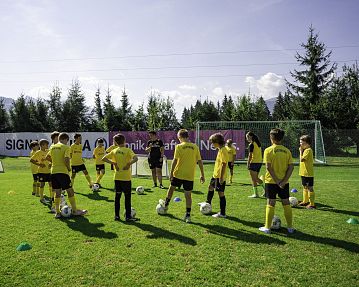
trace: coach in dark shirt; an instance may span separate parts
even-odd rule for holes
[[[164,147],[163,141],[159,139],[155,131],[150,131],[149,134],[150,139],[147,144],[146,151],[148,154],[148,160],[150,168],[152,172],[152,176],[154,184],[154,187],[157,187],[157,177],[158,179],[160,188],[165,188],[162,184],[162,167],[163,163]]]

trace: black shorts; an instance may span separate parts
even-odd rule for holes
[[[171,182],[171,186],[174,186],[180,188],[183,184],[183,189],[186,191],[192,191],[193,189],[194,182],[192,181],[185,180],[179,179],[174,177]]]
[[[97,165],[96,163],[96,171],[97,171],[105,170],[105,166],[106,165],[102,164]]]
[[[314,177],[307,177],[301,176],[302,182],[302,186],[307,186],[311,187],[314,186]]]
[[[114,166],[115,165],[111,164],[111,170],[114,170]]]
[[[85,164],[81,164],[83,165],[74,165],[70,168],[72,168],[72,173],[77,173],[81,171],[87,171]]]
[[[67,174],[62,173],[58,173],[56,174],[51,174],[51,178],[52,188],[55,189],[60,189],[65,190],[71,188],[72,186],[71,180],[69,175]]]
[[[38,173],[38,176],[39,182],[50,182],[51,180],[51,174],[49,173]]]
[[[277,184],[273,184],[265,183],[265,190],[266,198],[271,199],[276,199],[276,195],[278,194],[279,198],[284,199],[288,199],[289,197],[289,183],[286,184],[283,189],[278,186]]]
[[[259,173],[262,165],[262,163],[250,163],[248,169],[249,170]]]
[[[115,192],[118,193],[124,192],[125,193],[131,193],[132,184],[131,181],[127,181],[115,180]]]
[[[33,174],[33,179],[34,181],[38,181],[38,174]]]
[[[163,163],[163,158],[161,162],[160,159],[162,158],[149,158],[148,161],[150,169],[158,168],[162,169]]]
[[[234,166],[234,162],[228,162],[228,168],[231,170],[233,170]]]
[[[218,178],[211,178],[210,182],[210,186],[214,188],[217,192],[223,192],[225,191],[225,187],[226,183],[225,180],[221,185]]]

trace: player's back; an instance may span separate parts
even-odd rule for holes
[[[289,165],[290,164],[292,164],[292,155],[289,149],[282,145],[277,145],[273,144],[273,145],[265,149],[264,155],[264,159],[265,163],[270,163],[278,179],[280,179],[280,180],[284,178]],[[271,177],[268,171],[267,170],[266,177],[266,183],[275,183],[275,182]]]
[[[49,155],[51,156],[52,163],[51,168],[51,172],[52,174],[59,173],[68,173],[68,171],[65,162],[65,157],[70,158],[70,147],[67,145],[61,143],[57,143],[57,144],[52,145],[49,151]]]
[[[196,144],[189,142],[182,142],[176,146],[174,158],[177,159],[177,164],[174,171],[174,177],[181,179],[192,181],[194,180],[195,170],[198,161],[201,160],[200,152],[198,147]]]

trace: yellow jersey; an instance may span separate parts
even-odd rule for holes
[[[174,166],[173,176],[178,179],[190,181],[194,181],[195,171],[197,163],[201,158],[200,152],[198,147],[196,144],[189,142],[183,142],[175,146],[174,159],[178,160],[175,168]]]
[[[110,146],[106,149],[106,153],[109,153],[116,148],[118,148],[118,146],[114,144]]]
[[[57,174],[59,173],[68,174],[69,172],[65,164],[65,158],[69,158],[70,160],[70,153],[71,151],[69,146],[61,143],[57,143],[57,144],[52,145],[49,150],[48,155],[50,155],[52,160],[51,170],[51,174]]]
[[[231,146],[232,147],[226,146],[225,148],[227,149],[228,155],[229,156],[228,161],[230,162],[234,162],[236,158],[236,151],[235,147]]]
[[[277,178],[280,180],[284,178],[289,165],[293,164],[292,155],[289,149],[282,145],[278,145],[274,144],[273,145],[265,149],[264,154],[264,163],[270,163],[272,167]],[[276,184],[276,183],[273,179],[267,169],[265,176],[265,183]]]
[[[97,165],[101,165],[105,163],[102,160],[102,159],[105,154],[105,150],[104,146],[98,146],[94,149],[93,154],[95,158],[95,164]]]
[[[82,158],[82,144],[77,144],[73,143],[71,146],[71,166],[76,166],[84,164],[84,162]]]
[[[31,170],[32,174],[36,174],[38,173],[37,169],[38,171],[38,166],[32,163],[31,164]],[[33,155],[38,151],[31,150],[30,155],[30,159],[32,159]]]
[[[48,155],[48,150],[42,151],[44,150],[40,150],[35,153],[34,154],[31,158],[31,159],[37,161],[38,163],[42,163],[46,166],[44,167],[37,166],[37,173],[41,173],[48,174],[50,173],[50,167],[49,169],[50,162],[46,159],[47,153]]]
[[[252,158],[250,163],[262,163],[262,151],[261,146],[260,148],[256,142],[251,142],[253,143],[249,144],[249,152],[252,153]]]
[[[131,181],[132,174],[131,170],[131,166],[129,169],[125,170],[123,169],[126,164],[130,163],[135,155],[135,154],[131,149],[124,147],[118,147],[114,149],[111,152],[106,155],[106,158],[113,161],[117,163],[119,170],[117,171],[115,170],[114,176],[114,180],[127,181]]]
[[[220,178],[221,176],[222,164],[224,163],[228,163],[229,159],[228,152],[226,148],[227,147],[220,147],[218,151],[215,163],[213,175],[213,178]],[[226,177],[227,169],[225,169],[224,172],[223,178],[225,181]]]
[[[306,161],[301,161],[300,163],[299,170],[299,174],[300,176],[309,177],[314,177],[314,172],[313,167],[314,165],[313,152],[311,148],[308,148],[303,151],[302,158]]]

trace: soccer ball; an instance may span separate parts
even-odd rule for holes
[[[296,197],[289,197],[289,201],[291,206],[294,207],[298,205],[298,201]]]
[[[95,191],[99,191],[100,187],[99,184],[96,183],[92,185],[92,191],[97,192]]]
[[[138,186],[136,189],[136,193],[140,195],[144,194],[144,187],[142,186]]]
[[[204,202],[205,203],[201,203],[200,206],[200,212],[205,215],[210,214],[212,212],[212,208],[211,204]]]
[[[280,218],[276,215],[274,215],[272,222],[271,230],[272,229],[277,230],[281,228],[281,222]]]
[[[162,215],[166,214],[166,211],[164,205],[163,205],[159,203],[156,207],[156,210],[157,214]]]
[[[132,218],[136,216],[136,211],[132,206],[131,208],[131,216]],[[124,212],[124,217],[126,217],[126,209]]]
[[[72,212],[72,208],[69,206],[66,205],[62,207],[61,210],[61,214],[62,216],[67,218],[71,216]]]
[[[60,208],[64,208],[62,207],[67,206],[67,203],[64,195],[62,193],[61,196]]]

